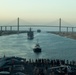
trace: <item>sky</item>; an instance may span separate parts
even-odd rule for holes
[[[19,17],[20,19],[24,19],[23,20],[33,24],[42,24],[49,23],[56,20],[58,21],[59,19],[60,18],[68,23],[70,23],[70,24],[75,26],[76,22],[76,0],[0,0],[0,25],[8,24],[9,23],[13,21],[13,20],[17,21],[15,20]]]

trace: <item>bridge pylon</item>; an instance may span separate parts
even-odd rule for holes
[[[61,18],[59,18],[59,32],[61,32]]]
[[[17,32],[19,35],[19,16],[17,19]]]

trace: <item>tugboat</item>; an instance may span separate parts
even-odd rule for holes
[[[34,52],[36,53],[40,53],[41,52],[41,48],[38,42],[37,43],[33,49]]]

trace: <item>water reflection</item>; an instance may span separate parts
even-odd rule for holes
[[[0,37],[0,57],[1,57],[5,54],[7,56],[16,56],[23,57],[28,59],[30,58],[34,59],[39,58],[43,58],[58,59],[65,59],[72,60],[76,60],[75,58],[76,52],[75,54],[76,48],[76,40],[71,39],[64,37],[63,37],[56,35],[48,33],[35,33],[34,39],[32,40],[27,40],[27,36],[24,32],[24,34],[15,35],[3,36]],[[33,48],[36,43],[36,40],[39,39],[39,43],[42,49],[42,52],[38,54],[37,54],[33,52]]]

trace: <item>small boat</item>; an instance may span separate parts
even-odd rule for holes
[[[41,31],[42,30],[38,29],[37,32],[40,33]]]
[[[33,49],[34,52],[36,53],[40,53],[41,52],[41,48],[38,42]]]

